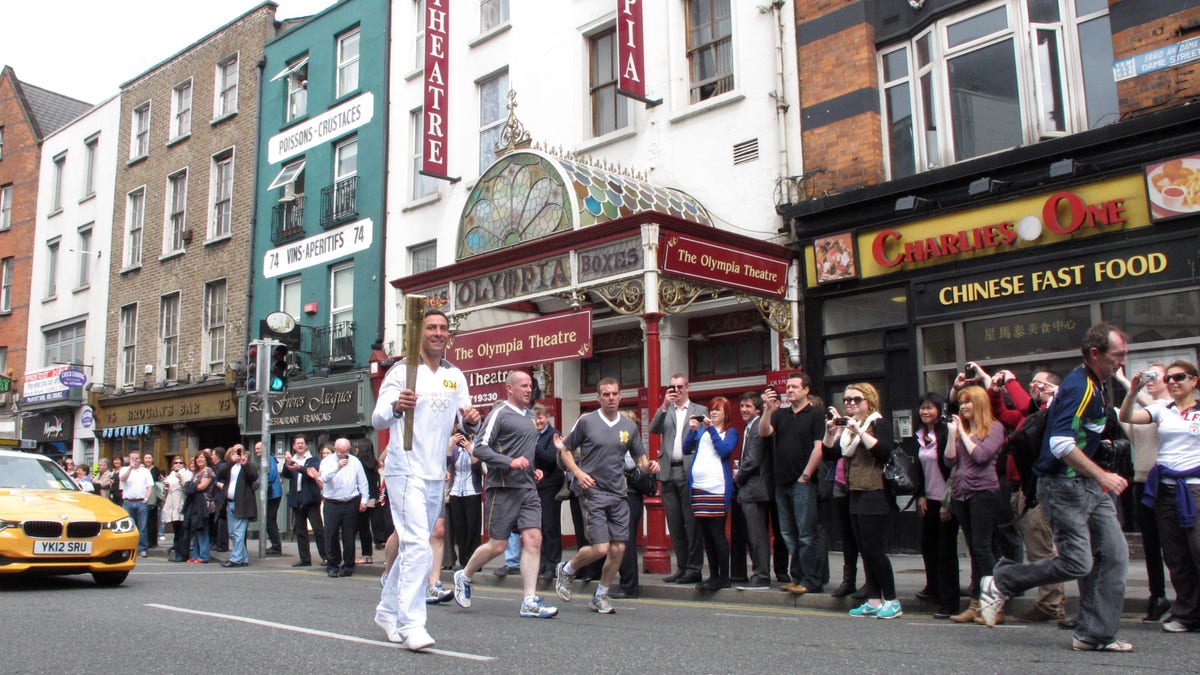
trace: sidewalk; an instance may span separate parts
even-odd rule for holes
[[[769,590],[738,591],[734,588],[711,592],[696,591],[694,586],[662,583],[663,574],[644,573],[639,574],[640,598],[684,601],[693,600],[826,610],[847,611],[858,603],[850,598],[833,598],[829,594],[841,580],[839,575],[821,592],[798,596],[779,590],[777,581]],[[895,554],[890,557],[894,572],[897,593],[906,613],[932,613],[935,606],[916,600],[915,595],[925,584],[923,560],[919,555]],[[1149,585],[1143,560],[1131,560],[1127,572],[1124,614],[1141,616],[1145,613]],[[283,557],[258,558],[258,540],[249,540],[250,567],[288,569],[298,559],[295,541],[283,540]],[[519,576],[497,577],[491,573],[504,562],[499,557],[473,578],[477,587],[520,588]],[[1011,598],[1005,612],[1014,617],[1032,608],[1037,600],[1037,589],[1031,589],[1023,597]],[[377,577],[383,572],[383,551],[373,551],[374,563],[356,566],[355,576]],[[1078,609],[1078,585],[1069,581],[1065,586],[1068,617]],[[150,557],[165,559],[172,540],[169,534],[158,548],[149,550]],[[970,559],[960,556],[960,578],[963,589],[969,584]],[[830,568],[836,577],[842,566],[841,552],[832,552],[830,556]],[[539,592],[553,595],[553,581],[538,579]],[[591,592],[596,582],[587,583],[576,581],[575,592]],[[228,554],[213,554],[213,565],[224,561]],[[450,583],[452,574],[445,569],[442,573],[443,582]],[[321,569],[313,546],[314,567],[301,569]],[[1167,598],[1173,601],[1174,595],[1168,580]],[[574,549],[564,550],[564,561],[574,554]],[[860,562],[858,578],[860,585],[864,579]],[[960,605],[965,608],[968,601],[963,597]]]

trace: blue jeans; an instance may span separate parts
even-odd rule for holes
[[[810,483],[797,483],[790,486],[776,486],[776,497],[782,535],[790,555],[789,574],[792,583],[802,585],[811,590],[819,589],[823,584],[819,569],[820,558],[824,556],[817,535],[817,521],[818,497],[814,486]]]
[[[521,542],[520,533],[514,532],[509,537],[504,556],[504,564],[509,567],[515,568],[519,568],[522,548]]]
[[[190,558],[207,562],[210,560],[210,545],[209,526],[207,521],[204,526],[193,531],[192,533]]]
[[[132,518],[134,519],[139,531],[138,553],[146,553],[149,540],[149,534],[146,529],[147,523],[148,511],[147,506],[144,501],[135,501],[125,500],[122,505]]]
[[[995,581],[1002,593],[1009,595],[1037,586],[1077,579],[1080,593],[1080,608],[1075,636],[1088,642],[1104,644],[1112,640],[1118,629],[1124,600],[1128,562],[1128,546],[1118,520],[1113,499],[1094,480],[1079,477],[1046,476],[1038,478],[1037,497],[1049,520],[1057,553],[1055,557],[1025,564],[1016,564],[1003,559],[995,565]]]
[[[249,519],[235,517],[234,513],[235,509],[234,504],[231,500],[227,505],[227,516],[231,545],[230,562],[243,563],[248,562],[248,554],[246,546],[246,537]]]

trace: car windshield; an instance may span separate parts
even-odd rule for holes
[[[64,470],[51,461],[30,457],[0,456],[0,488],[25,488],[71,490],[78,490],[77,486]]]

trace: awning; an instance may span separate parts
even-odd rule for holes
[[[304,169],[306,163],[305,159],[295,163],[286,165],[283,167],[267,189],[272,190],[283,187],[290,184],[296,180]]]
[[[118,438],[151,435],[151,425],[134,425],[120,427],[106,428],[98,430],[101,438]]]
[[[304,55],[301,59],[294,63],[289,65],[269,81],[273,82],[290,75],[304,66],[308,63],[309,57]]]

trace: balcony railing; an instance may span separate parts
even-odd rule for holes
[[[313,335],[312,353],[313,365],[317,367],[350,367],[356,364],[354,341],[356,322],[352,321],[344,321],[321,327],[315,329]]]
[[[305,198],[301,195],[282,202],[273,207],[272,222],[272,243],[279,244],[303,237],[304,232],[303,221],[304,204]]]
[[[322,190],[322,213],[321,226],[330,227],[357,216],[356,194],[357,190],[357,175],[343,179]]]

